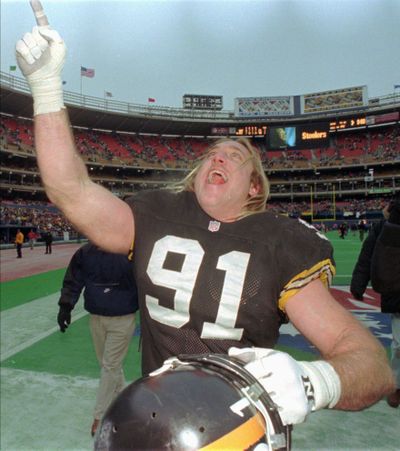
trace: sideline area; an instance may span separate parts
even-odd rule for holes
[[[54,244],[52,254],[44,255],[45,246],[40,245],[36,245],[32,251],[25,242],[22,251],[22,259],[16,260],[16,248],[2,248],[0,252],[0,263],[1,267],[0,282],[8,281],[48,271],[62,268],[66,268],[73,254],[84,243],[70,243]]]

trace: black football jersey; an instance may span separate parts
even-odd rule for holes
[[[135,240],[133,250],[134,269],[139,296],[142,340],[142,372],[146,374],[160,367],[166,358],[185,353],[226,353],[230,346],[246,346],[275,347],[287,299],[315,278],[320,278],[328,284],[334,272],[332,248],[328,240],[307,223],[268,212],[254,214],[232,223],[221,223],[208,216],[200,207],[193,192],[176,193],[168,190],[140,192],[127,200],[133,211],[135,220]]]

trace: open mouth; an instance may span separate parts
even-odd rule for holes
[[[228,179],[227,175],[223,172],[219,170],[212,170],[208,175],[207,181],[208,183],[218,185],[226,183],[228,180]]]

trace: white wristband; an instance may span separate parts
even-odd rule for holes
[[[312,409],[313,411],[325,408],[333,408],[339,401],[341,394],[341,382],[337,373],[331,364],[325,361],[316,361],[312,362],[298,362],[301,366],[309,378],[314,390],[315,405]]]
[[[60,111],[61,109],[65,108],[63,98],[62,82],[60,77],[54,77],[45,79],[29,80],[31,90],[34,103],[33,102],[34,116],[42,114]]]

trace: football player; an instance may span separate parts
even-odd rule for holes
[[[66,55],[66,46],[59,34],[43,21],[43,10],[37,17],[38,25],[18,42],[16,48],[18,64],[30,87],[33,98],[36,152],[42,179],[48,196],[84,236],[108,251],[131,254],[138,288],[143,343],[142,360],[144,375],[154,371],[170,356],[188,353],[225,353],[241,360],[247,370],[259,380],[278,406],[284,424],[302,423],[311,411],[328,407],[349,410],[362,409],[380,400],[382,396],[394,390],[394,380],[384,349],[371,333],[333,299],[328,289],[334,270],[331,245],[308,224],[267,212],[268,183],[257,152],[246,139],[215,142],[187,178],[176,189],[141,192],[124,202],[90,179],[84,163],[77,151],[63,98],[61,73]],[[287,318],[320,352],[321,358],[314,362],[298,362],[285,353],[273,350],[283,318]]]

